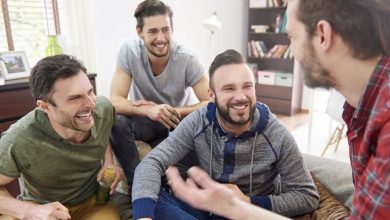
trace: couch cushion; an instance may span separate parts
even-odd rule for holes
[[[303,155],[304,160],[307,166],[310,171],[333,196],[345,206],[351,208],[352,197],[354,190],[354,186],[352,180],[352,174],[351,167],[349,163],[342,162],[321,157],[304,154]]]

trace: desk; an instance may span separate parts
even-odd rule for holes
[[[29,87],[28,79],[19,79],[15,80],[5,81],[4,84],[0,85],[0,134],[9,128],[9,126],[25,115],[36,107],[35,102],[31,94]],[[13,196],[15,196],[20,193],[19,186],[17,180],[14,181],[6,186],[6,187]],[[88,74],[89,79],[94,87],[96,94],[96,84],[95,82],[96,74]]]

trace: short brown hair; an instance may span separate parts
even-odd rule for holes
[[[144,17],[148,17],[160,15],[168,15],[170,19],[171,28],[173,26],[172,17],[173,17],[173,13],[170,8],[170,7],[166,5],[162,2],[158,0],[146,0],[140,3],[135,11],[134,16],[136,18],[137,22],[137,28],[138,28],[142,29],[144,25],[144,21],[143,19]]]
[[[54,85],[57,80],[70,77],[77,75],[80,71],[87,72],[87,70],[81,62],[74,57],[69,55],[61,54],[63,55],[58,55],[46,57],[42,59],[32,68],[31,73],[29,79],[30,88],[33,98],[36,100],[34,101],[41,100],[49,102],[54,105],[56,104],[51,99],[52,90]]]
[[[234,50],[230,49],[229,49],[217,55],[211,64],[209,68],[209,78],[210,80],[209,85],[212,90],[213,88],[213,81],[212,77],[217,69],[222,66],[232,64],[238,64],[245,63],[243,56],[238,52]]]
[[[317,23],[321,20],[325,20],[329,22],[335,32],[339,34],[345,43],[348,44],[354,57],[365,59],[373,57],[381,54],[390,55],[390,5],[387,0],[299,0],[297,15],[298,19],[305,24],[308,33],[311,38],[314,34]]]

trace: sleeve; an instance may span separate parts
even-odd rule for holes
[[[194,149],[194,140],[193,138],[199,119],[197,112],[193,112],[184,119],[170,135],[147,155],[136,168],[134,178],[132,190],[133,208],[133,219],[144,218],[154,218],[154,212],[161,184],[161,177],[169,166],[173,165],[180,161],[187,153]]]
[[[277,133],[281,141],[279,148],[280,153],[276,167],[279,174],[280,174],[282,186],[282,192],[278,195],[269,195],[272,205],[272,211],[287,216],[295,216],[314,211],[318,207],[319,201],[319,196],[314,183],[308,169],[305,165],[301,154],[294,139],[288,130],[280,124],[281,130]]]
[[[194,55],[191,55],[189,59],[186,71],[186,85],[191,87],[195,85],[205,74],[205,70],[198,56]]]
[[[0,174],[13,178],[17,178],[19,177],[21,172],[20,171],[14,158],[15,158],[13,154],[13,147],[15,146],[7,141],[5,136],[2,136],[0,140]]]
[[[117,66],[119,67],[125,72],[129,74],[131,74],[131,70],[130,57],[131,56],[129,43],[127,42],[121,46],[121,47],[117,56]]]
[[[364,171],[360,181],[355,183],[355,192],[353,197],[351,213],[350,219],[386,219],[390,214],[390,116],[388,112],[386,117],[378,117],[380,120],[387,121],[381,128],[372,132],[377,134],[377,144],[375,152],[371,154],[366,168]]]

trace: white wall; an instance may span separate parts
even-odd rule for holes
[[[108,96],[112,75],[115,70],[116,56],[120,47],[126,40],[138,37],[135,30],[136,22],[133,16],[134,10],[141,0],[117,0],[113,1],[97,0],[63,0],[62,4],[66,12],[62,18],[62,22],[64,51],[73,54],[84,61],[89,71],[98,73],[97,84],[98,94]],[[246,51],[247,33],[248,8],[247,1],[243,0],[162,0],[173,9],[174,17],[174,39],[188,46],[197,51],[207,69],[213,57],[217,54],[227,49],[235,49],[245,55]],[[211,15],[215,10],[222,24],[222,29],[217,31],[214,35],[214,40],[213,55],[211,55],[211,42],[210,33],[202,27],[202,23],[207,17]],[[312,90],[305,87],[303,93],[303,101],[302,106],[305,110],[310,108]]]
[[[245,51],[247,26],[247,1],[237,0],[164,0],[164,2],[172,8],[174,14],[173,18],[174,26],[173,35],[174,39],[196,50],[207,68],[210,62],[211,42],[210,33],[202,27],[202,21],[216,11],[222,24],[222,29],[218,30],[214,35],[214,56],[226,49],[235,49],[244,54]],[[64,4],[86,4],[89,12],[85,12],[85,16],[79,15],[77,19],[83,19],[85,23],[91,25],[87,29],[93,34],[88,34],[88,39],[83,43],[90,45],[94,54],[85,62],[91,72],[96,72],[98,75],[97,84],[99,95],[108,95],[112,76],[115,69],[116,57],[120,47],[126,40],[138,37],[135,30],[136,22],[133,16],[134,10],[141,0],[119,0],[111,1],[95,0],[73,1],[65,0]],[[76,33],[70,34],[86,34],[81,30]],[[77,54],[83,54],[79,52],[73,52]],[[79,57],[81,60],[85,57]],[[63,33],[66,35],[71,33]]]

